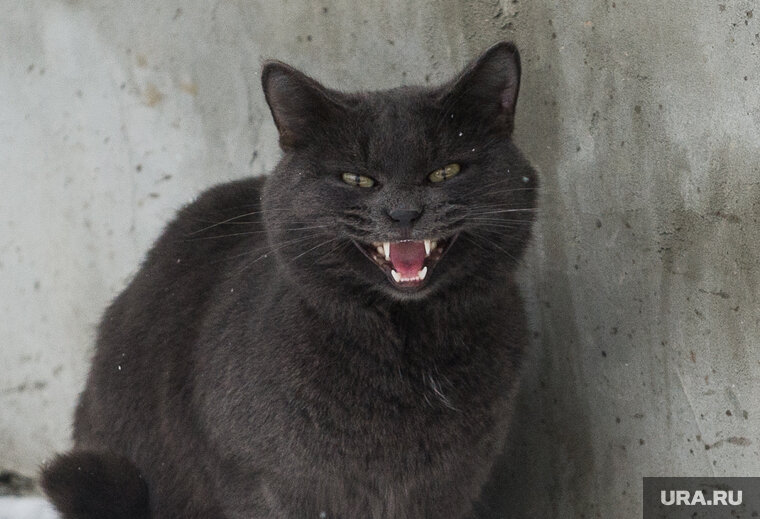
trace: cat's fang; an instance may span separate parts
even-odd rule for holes
[[[390,242],[383,242],[384,253],[385,259],[386,261],[390,261]]]
[[[399,273],[396,270],[392,269],[391,272],[393,278],[396,283],[398,283],[401,281],[401,277]]]
[[[420,281],[425,279],[428,269],[428,268],[429,267],[425,266],[418,272],[417,276]]]
[[[431,251],[431,240],[427,240],[427,238],[424,242],[425,252],[426,256],[429,256]]]

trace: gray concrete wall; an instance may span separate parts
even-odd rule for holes
[[[0,468],[31,474],[46,456],[67,446],[71,413],[85,376],[96,322],[105,304],[124,286],[147,248],[174,211],[205,187],[229,179],[266,172],[277,160],[276,136],[259,88],[258,70],[263,57],[278,57],[308,71],[333,87],[366,89],[442,80],[495,40],[514,39],[522,49],[524,73],[515,138],[543,174],[542,207],[534,246],[525,262],[523,277],[536,338],[510,448],[499,469],[506,478],[492,493],[523,517],[639,517],[642,475],[760,475],[760,314],[758,310],[760,218],[760,11],[754,1],[508,0],[497,1],[351,2],[172,1],[0,0],[0,281]]]

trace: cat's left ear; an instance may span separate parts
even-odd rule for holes
[[[277,61],[267,61],[262,69],[262,84],[265,96],[280,135],[280,144],[283,149],[295,149],[309,142],[311,138],[322,133],[325,124],[337,116],[343,109],[337,98],[337,93],[326,88],[316,81],[287,64]]]
[[[519,89],[521,69],[519,52],[513,42],[501,42],[494,45],[475,60],[456,78],[443,88],[441,95],[442,106],[449,110],[460,110],[475,111],[480,118],[499,126],[510,134],[513,130],[515,110]]]

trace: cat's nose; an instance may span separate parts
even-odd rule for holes
[[[406,226],[409,226],[421,216],[422,211],[416,208],[402,207],[403,208],[398,208],[388,211],[388,216],[394,221]]]

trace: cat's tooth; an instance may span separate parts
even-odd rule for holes
[[[425,266],[418,272],[417,276],[419,280],[424,280],[426,276],[428,269],[428,268],[429,267]]]
[[[431,245],[431,240],[427,240],[427,238],[424,242],[426,256],[429,256],[431,251],[432,246]]]
[[[386,261],[390,261],[390,242],[383,242],[384,254]]]
[[[377,251],[381,256],[384,255],[384,249],[382,245],[377,245],[376,249]]]
[[[401,278],[400,274],[394,269],[392,269],[391,272],[393,278],[397,283],[400,282]]]

